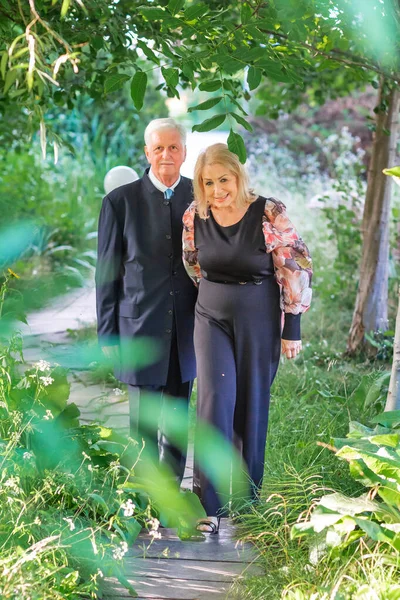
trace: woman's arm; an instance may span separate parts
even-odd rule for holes
[[[312,294],[311,290],[312,264],[311,258],[307,247],[286,214],[286,208],[283,203],[273,198],[266,199],[263,221],[263,229],[266,251],[272,253],[276,277],[277,281],[281,288],[281,307],[285,316],[285,321],[282,336],[284,340],[299,343],[300,339],[300,315],[307,311],[310,305]]]
[[[198,262],[198,252],[195,246],[194,235],[195,204],[193,202],[184,213],[183,218],[183,234],[182,238],[183,246],[183,264],[189,276],[197,287],[198,283],[202,276],[200,266]]]

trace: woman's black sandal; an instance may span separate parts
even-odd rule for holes
[[[203,532],[201,533],[206,533],[214,535],[219,533],[220,522],[221,518],[217,516],[217,523],[214,522],[212,517],[208,518],[204,518],[197,521],[196,530]]]

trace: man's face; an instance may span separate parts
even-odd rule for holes
[[[151,166],[153,172],[157,179],[168,186],[172,185],[178,179],[181,166],[186,157],[186,149],[182,142],[179,132],[174,129],[164,129],[159,131],[154,131],[151,135],[149,146],[145,146],[145,152],[147,159]]]

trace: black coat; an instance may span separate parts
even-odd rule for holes
[[[175,324],[182,382],[195,379],[195,361],[193,343],[194,307],[198,292],[186,273],[182,261],[182,215],[192,200],[192,183],[183,176],[170,201],[165,200],[163,193],[154,187],[146,172],[141,179],[115,189],[104,198],[99,220],[98,239],[98,260],[96,274],[97,313],[99,341],[103,345],[119,344],[121,352],[122,364],[115,374],[121,381],[135,385],[166,385],[171,338]],[[125,343],[143,337],[152,338],[158,348],[158,361],[141,369],[123,366],[130,355]]]

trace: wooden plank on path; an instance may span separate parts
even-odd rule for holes
[[[140,577],[147,577],[182,578],[188,580],[229,581],[242,577],[244,572],[249,575],[260,575],[263,571],[259,566],[250,564],[246,565],[235,562],[221,562],[202,560],[203,561],[183,560],[147,559],[130,559],[125,562],[125,569],[129,576]]]
[[[263,574],[263,570],[257,562],[257,555],[252,546],[234,541],[234,527],[230,521],[223,519],[218,536],[205,534],[201,541],[188,540],[184,541],[180,540],[175,529],[160,528],[161,539],[153,539],[145,530],[140,534],[133,547],[124,558],[125,575],[138,594],[138,600],[211,600],[215,598],[228,599],[232,595],[229,591],[233,583],[247,575],[253,576]],[[108,587],[103,600],[126,600],[132,596],[115,580],[107,580]]]
[[[232,582],[198,581],[188,581],[184,579],[170,579],[160,577],[156,579],[148,577],[142,577],[138,578],[129,578],[130,583],[133,585],[139,596],[146,599],[175,600],[209,600],[213,598],[225,598]],[[132,597],[127,590],[123,589],[117,581],[112,589],[104,594],[104,600],[124,600]]]

